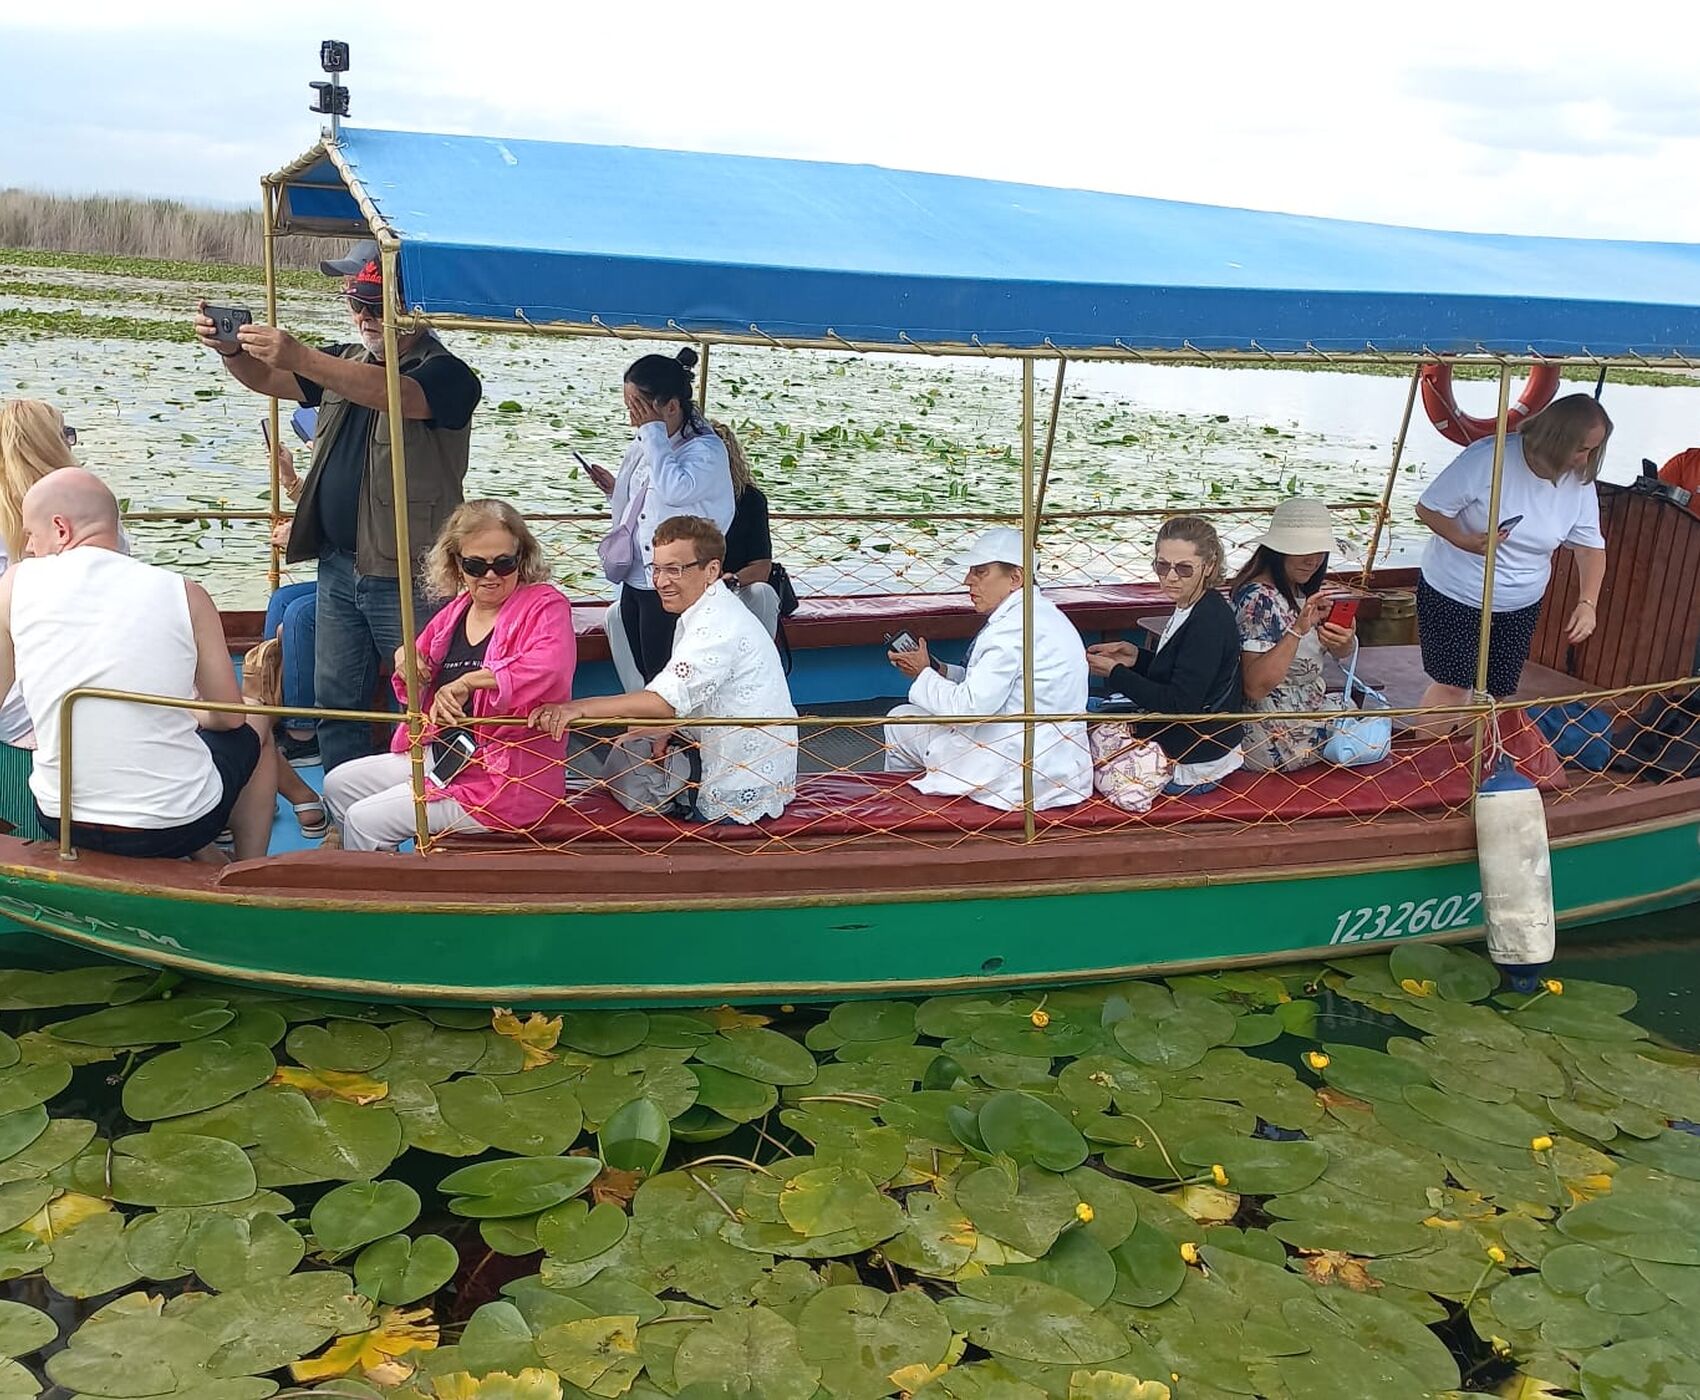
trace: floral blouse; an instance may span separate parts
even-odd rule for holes
[[[1245,725],[1243,744],[1248,766],[1265,769],[1292,769],[1319,762],[1327,735],[1327,723],[1274,719]],[[1248,710],[1279,712],[1316,712],[1332,707],[1327,695],[1324,667],[1325,652],[1315,629],[1299,639],[1296,653],[1284,678],[1265,698],[1248,702]],[[1267,652],[1275,647],[1298,618],[1298,610],[1271,583],[1254,581],[1234,591],[1232,599],[1243,652]]]

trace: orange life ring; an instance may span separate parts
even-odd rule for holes
[[[1445,438],[1461,446],[1494,435],[1497,420],[1470,416],[1460,412],[1454,396],[1451,364],[1444,362],[1432,362],[1422,365],[1421,388],[1425,408],[1432,423]],[[1537,363],[1510,406],[1507,425],[1508,432],[1517,431],[1524,421],[1547,406],[1552,400],[1560,384],[1560,369],[1555,363]]]

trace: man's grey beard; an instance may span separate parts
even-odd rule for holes
[[[381,362],[384,358],[384,341],[382,335],[369,335],[362,332],[361,341],[374,360]]]

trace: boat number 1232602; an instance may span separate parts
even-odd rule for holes
[[[1396,906],[1385,904],[1342,911],[1329,941],[1331,945],[1433,932],[1464,927],[1471,924],[1483,896],[1479,893],[1430,898],[1419,903],[1404,901]]]

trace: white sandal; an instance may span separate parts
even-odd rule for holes
[[[328,814],[323,800],[313,800],[291,805],[303,837],[312,838],[324,837],[329,827]],[[316,818],[310,817],[308,813],[316,813]]]

